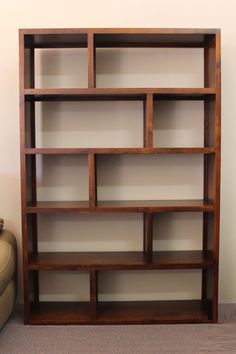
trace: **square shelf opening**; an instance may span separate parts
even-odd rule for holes
[[[87,48],[35,48],[35,88],[40,88],[44,89],[49,88],[84,88],[88,87]]]
[[[117,156],[105,155],[98,156],[97,163],[98,199],[98,201],[106,201],[145,200],[180,200],[203,199],[203,156],[197,155],[127,155],[121,155]]]
[[[46,155],[38,155],[36,158],[37,184],[37,201],[88,201],[89,197],[88,176],[88,163],[86,155],[73,156],[71,155],[58,155],[54,156]]]
[[[143,232],[142,234],[143,225],[142,214],[135,213],[129,214],[124,214],[102,214],[56,215],[38,215],[38,240],[39,252],[117,252],[142,251],[143,243]]]
[[[41,148],[96,148],[143,147],[143,101],[124,101],[84,101],[64,102],[35,102],[36,112],[36,147]]]
[[[178,300],[194,300],[201,299],[201,286],[202,272],[199,270],[177,270],[169,271],[147,270],[136,271],[103,271],[98,273],[98,299],[100,302],[105,301],[145,301]]]
[[[154,147],[158,147],[162,148],[169,147],[204,147],[204,101],[196,100],[167,100],[163,101],[159,100],[154,100],[154,122],[153,143]]]
[[[181,212],[175,213],[172,212],[168,213],[158,213],[154,214],[153,221],[153,251],[177,251],[198,250],[202,250],[203,238],[203,213],[199,212]]]
[[[112,87],[120,87],[124,88],[133,87],[196,87],[200,88],[204,86],[204,61],[203,48],[113,48],[96,48],[96,79],[97,87],[105,88]]]
[[[44,302],[67,302],[90,301],[90,283],[89,272],[85,271],[53,271],[43,272],[39,271],[39,291],[40,289],[39,297],[39,301]]]

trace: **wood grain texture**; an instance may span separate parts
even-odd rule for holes
[[[188,147],[184,147],[182,148],[25,148],[25,154],[30,155],[30,154],[34,155],[38,154],[43,155],[66,155],[89,154],[215,154],[215,147],[193,147],[195,148]]]
[[[95,319],[91,314],[90,309],[90,303],[58,302],[44,302],[32,304],[31,308],[29,324],[35,324],[40,325],[45,324],[49,325],[72,324],[127,324],[182,323],[206,323],[211,322],[208,316],[208,307],[203,305],[200,300],[172,301],[128,302],[103,302],[98,304],[97,309],[97,315]]]
[[[214,267],[213,257],[212,252],[204,251],[158,251],[153,252],[151,261],[147,262],[145,253],[136,251],[137,252],[41,252],[37,254],[30,254],[29,265],[29,270],[110,270],[128,269],[131,270],[154,269],[204,269]],[[96,274],[97,273],[91,272],[91,280],[92,284],[95,288],[91,289],[94,297],[96,292],[95,290]]]
[[[146,99],[144,102],[144,147],[147,148],[152,148],[153,146],[153,128],[154,120],[153,101],[153,94],[149,93],[148,95],[147,93]]]
[[[96,174],[97,176],[96,170],[97,172],[96,165],[96,155],[92,153],[89,153],[88,156],[89,177],[89,204],[90,208],[95,208],[97,203],[97,189]]]
[[[88,56],[87,54],[88,60],[88,87],[91,88],[95,88],[96,86],[96,62],[95,51],[94,38],[94,34],[92,33],[88,33]]]
[[[28,203],[26,211],[28,213],[59,213],[61,212],[66,213],[77,212],[81,213],[85,212],[103,212],[107,213],[116,212],[166,212],[200,211],[213,212],[214,210],[214,204],[208,202],[204,202],[204,200],[134,200],[130,201],[97,201],[97,207],[89,207],[89,201],[43,201],[39,201],[35,203]]]
[[[95,101],[108,100],[145,100],[147,94],[153,94],[154,99],[169,100],[179,99],[181,100],[185,99],[192,100],[202,100],[215,95],[215,88],[80,88],[76,88],[42,89],[31,89],[27,88],[24,90],[25,100],[44,101],[68,101],[91,100]]]

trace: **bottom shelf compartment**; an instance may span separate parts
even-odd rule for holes
[[[40,325],[46,324],[50,325],[71,324],[138,324],[146,324],[185,323],[207,323],[212,322],[210,315],[210,302],[208,305],[199,300],[179,300],[177,301],[142,301],[110,302],[98,302],[96,314],[89,302],[44,302],[32,303],[30,310],[29,324]]]

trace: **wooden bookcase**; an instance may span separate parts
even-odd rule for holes
[[[21,163],[22,217],[24,295],[24,315],[26,324],[134,324],[167,323],[217,323],[218,291],[219,230],[220,198],[220,117],[221,111],[220,84],[220,29],[88,29],[19,29],[20,51],[20,119]],[[35,102],[52,101],[102,101],[128,100],[138,100],[143,102],[143,147],[97,148],[39,148],[36,143]],[[204,182],[202,187],[204,199],[200,200],[148,200],[102,201],[97,198],[97,172],[99,161],[98,156],[105,155],[142,154],[144,158],[150,154],[174,155],[178,154],[203,155]],[[143,52],[149,48],[203,48],[204,75],[203,79],[204,85],[199,88],[118,87],[102,88],[96,87],[96,53],[99,48],[142,48]],[[95,213],[99,214],[122,213],[141,213],[143,217],[143,251],[117,252],[38,252],[38,214]],[[201,296],[200,300],[150,301],[125,301],[101,302],[98,297],[99,289],[98,273],[113,270],[151,270],[177,270],[187,270],[198,269],[201,273]],[[202,100],[204,105],[204,145],[200,147],[155,147],[153,143],[153,122],[154,102],[160,100]],[[88,201],[41,201],[37,200],[36,156],[41,155],[82,155],[86,156],[88,163]],[[87,50],[87,68],[88,88],[35,88],[35,50],[39,48],[83,48]],[[203,216],[202,250],[194,251],[153,251],[153,216],[165,212],[201,212]],[[90,287],[90,302],[45,302],[40,300],[39,272],[54,271],[52,270],[89,271]]]

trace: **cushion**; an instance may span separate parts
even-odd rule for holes
[[[14,236],[9,232],[5,230],[0,234],[0,295],[1,295],[12,278],[14,274],[16,265],[16,251],[15,253],[16,246],[16,242]]]
[[[3,228],[4,220],[0,218],[0,232],[1,232]]]
[[[13,310],[15,301],[15,293],[16,293],[15,289],[15,285],[13,279],[7,286],[3,292],[0,296],[0,310],[1,308],[0,315],[0,330],[1,328],[10,316]]]

